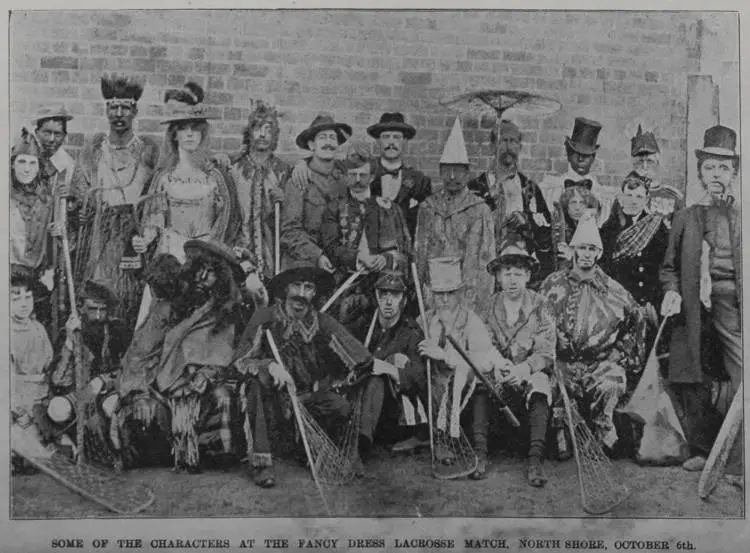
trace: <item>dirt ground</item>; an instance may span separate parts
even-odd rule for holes
[[[401,517],[589,517],[581,508],[575,461],[549,461],[544,465],[550,479],[546,487],[539,489],[526,485],[523,461],[511,458],[492,458],[488,479],[478,482],[467,479],[440,481],[431,476],[429,453],[396,457],[380,449],[366,466],[368,474],[352,486],[342,490],[324,490],[331,511],[338,516]],[[127,483],[148,485],[157,499],[140,517],[197,517],[324,516],[325,511],[309,472],[301,466],[281,461],[277,467],[277,486],[269,490],[260,489],[249,480],[242,466],[204,472],[198,475],[176,474],[165,468],[143,469],[128,472],[120,477]],[[698,473],[687,473],[679,467],[640,467],[628,460],[617,460],[613,464],[631,490],[631,496],[606,516],[629,518],[743,518],[743,493],[722,481],[707,501],[701,501],[697,493]],[[44,474],[12,477],[12,518],[43,518],[113,517],[105,509],[71,491]]]

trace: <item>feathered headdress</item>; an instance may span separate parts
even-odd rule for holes
[[[166,105],[167,116],[160,124],[166,124],[178,121],[215,119],[217,117],[212,116],[207,113],[206,107],[202,104],[204,99],[204,92],[202,87],[196,83],[192,82],[188,82],[180,89],[170,89],[165,92],[164,100]]]
[[[21,131],[21,137],[14,145],[11,150],[11,159],[15,159],[19,155],[26,155],[38,157],[40,156],[41,149],[34,133],[24,126]]]
[[[128,101],[136,104],[142,96],[145,84],[145,79],[134,76],[128,76],[113,74],[104,74],[101,78],[101,90],[103,98],[108,102],[113,100]]]

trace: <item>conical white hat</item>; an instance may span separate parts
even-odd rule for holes
[[[457,115],[454,124],[444,148],[439,164],[462,164],[469,165],[468,157],[462,129],[459,117]]]
[[[569,245],[572,247],[580,245],[594,245],[603,250],[603,246],[599,231],[596,222],[595,217],[591,216],[587,216],[579,221],[577,228]]]

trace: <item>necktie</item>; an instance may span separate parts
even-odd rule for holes
[[[567,189],[574,187],[581,187],[585,188],[590,191],[593,185],[593,181],[590,179],[584,179],[576,181],[571,179],[565,179],[564,184],[564,188]]]
[[[393,170],[386,169],[386,168],[381,166],[383,170],[383,175],[388,175],[394,178],[398,178],[401,170],[401,167],[398,168]]]

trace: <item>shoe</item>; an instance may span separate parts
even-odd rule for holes
[[[415,436],[409,438],[401,441],[395,444],[391,449],[392,453],[405,453],[417,450],[423,448],[428,448],[430,444],[429,440],[421,440]]]
[[[544,471],[542,459],[539,457],[533,456],[528,459],[527,472],[527,480],[530,486],[535,487],[543,487],[546,483],[548,479]]]
[[[698,472],[702,471],[706,464],[706,458],[701,456],[695,456],[686,460],[682,465],[683,469],[689,472]]]
[[[256,469],[254,477],[254,483],[258,486],[264,488],[271,488],[275,486],[276,482],[275,475],[275,471],[273,467],[260,467]]]
[[[475,470],[469,477],[473,480],[483,480],[487,478],[488,462],[486,457],[480,457],[477,466]]]

